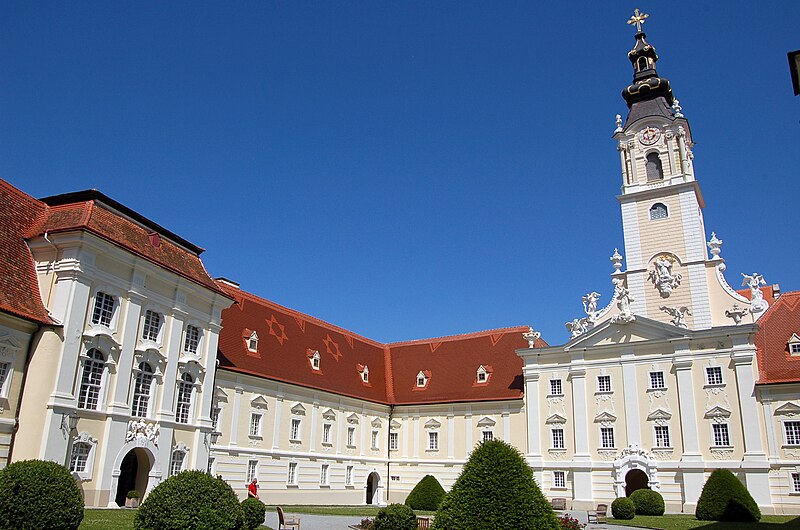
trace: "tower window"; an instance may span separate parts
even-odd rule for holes
[[[639,57],[636,64],[637,66],[637,71],[641,71],[646,69],[649,68],[649,64],[647,58],[648,57]]]
[[[651,207],[649,211],[650,219],[651,220],[663,219],[668,217],[668,211],[666,206],[662,203],[656,203]]]
[[[655,181],[663,179],[663,170],[661,160],[657,152],[652,152],[646,155],[646,174],[648,182]]]

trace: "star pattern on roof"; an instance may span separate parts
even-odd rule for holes
[[[326,349],[327,353],[328,353],[334,356],[337,362],[342,355],[340,351],[339,346],[331,337],[329,333],[324,341]]]
[[[279,322],[277,320],[274,315],[271,315],[271,318],[266,322],[269,327],[269,333],[277,339],[281,345],[288,339],[288,337],[285,332],[285,326]]]

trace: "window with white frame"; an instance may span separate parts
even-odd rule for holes
[[[555,488],[562,489],[566,488],[565,471],[553,471],[553,487]]]
[[[713,445],[719,447],[730,447],[730,440],[728,426],[726,423],[716,423],[712,424],[713,440]]]
[[[650,383],[650,389],[665,389],[664,371],[653,371],[649,373]]]
[[[291,418],[290,435],[290,440],[295,441],[299,441],[301,432],[300,427],[301,429],[301,419],[297,418]]]
[[[419,387],[425,387],[427,382],[427,378],[425,374],[421,371],[417,374],[416,379],[416,386]]]
[[[212,407],[211,415],[212,427],[213,431],[218,432],[219,430],[219,422],[221,411],[221,407],[217,406]]]
[[[669,426],[654,426],[655,442],[656,447],[664,448],[671,447],[670,443],[669,430]]]
[[[157,342],[162,324],[162,318],[160,314],[151,310],[147,310],[145,313],[145,317],[142,335],[142,339]]]
[[[287,484],[292,485],[297,485],[297,462],[290,462],[288,465]]]
[[[194,383],[192,376],[187,373],[181,375],[181,379],[178,384],[178,390],[176,412],[176,422],[181,423],[189,423],[193,387]]]
[[[70,462],[70,472],[83,473],[87,470],[87,465],[92,446],[89,442],[78,442],[73,444]]]
[[[78,407],[83,409],[96,410],[98,406],[102,384],[102,380],[105,363],[105,359],[103,355],[99,350],[92,348],[87,353],[83,365],[78,401]]]
[[[389,449],[392,450],[398,450],[399,444],[399,434],[396,432],[390,432],[389,435]]]
[[[251,413],[250,422],[249,432],[249,436],[253,437],[257,437],[261,436],[262,414],[260,413]]]
[[[560,379],[550,379],[550,395],[557,396],[563,395],[562,380]]]
[[[615,448],[614,431],[613,427],[603,427],[600,429],[601,433],[601,448],[606,449],[611,449]]]
[[[322,442],[324,444],[331,444],[331,442],[332,424],[328,423],[325,423],[324,425],[323,423]]]
[[[257,334],[254,330],[250,335],[247,341],[247,347],[250,352],[257,352],[258,348],[258,341],[259,339]]]
[[[311,363],[312,369],[316,370],[320,370],[320,355],[318,351],[315,351],[311,357],[310,359]]]
[[[369,370],[367,366],[364,366],[363,370],[361,372],[361,378],[364,383],[368,383],[369,381]]]
[[[428,450],[433,451],[438,451],[439,447],[439,433],[436,431],[429,431],[428,434]]]
[[[349,486],[353,485],[353,474],[354,466],[350,465],[349,464],[346,468],[345,485]]]
[[[95,298],[95,302],[92,314],[91,323],[101,325],[106,327],[110,327],[112,322],[114,312],[115,298],[107,293],[101,292],[97,292]]]
[[[174,450],[172,453],[170,464],[169,476],[173,476],[176,475],[182,471],[186,453],[181,450]]]
[[[668,217],[668,211],[666,205],[659,203],[655,203],[649,210],[649,214],[650,220],[664,219]]]
[[[722,367],[717,366],[706,367],[707,385],[723,385],[722,372]]]
[[[139,417],[147,417],[149,410],[149,402],[153,377],[153,370],[149,363],[143,362],[138,365],[138,372],[135,377],[134,392],[132,403],[132,416]]]
[[[800,355],[800,343],[794,343],[790,345],[790,354],[793,355]]]
[[[378,444],[379,438],[379,431],[377,430],[373,430],[371,434],[371,449],[375,450],[379,448]]]
[[[493,439],[493,431],[489,430],[483,430],[482,433],[482,440],[483,442],[492,441]]]
[[[565,449],[564,436],[564,428],[551,428],[552,444],[552,449]]]
[[[346,445],[349,447],[354,447],[355,445],[355,427],[350,425],[347,429]]]
[[[10,369],[11,363],[6,362],[2,362],[0,365],[0,396],[7,396],[7,382],[9,378]]]
[[[784,421],[784,426],[786,445],[795,446],[800,446],[800,421]]]
[[[257,477],[257,470],[258,460],[249,460],[248,462],[246,476],[246,483],[249,484]]]
[[[189,324],[186,328],[184,343],[184,352],[191,354],[197,354],[198,347],[200,339],[200,329],[197,327]]]
[[[328,473],[329,471],[329,464],[323,464],[321,465],[320,474],[320,485],[328,485],[329,483]]]
[[[611,375],[599,375],[597,378],[597,392],[611,392]]]
[[[791,475],[792,488],[791,492],[795,494],[800,494],[800,472],[792,472]]]
[[[207,470],[207,474],[212,475],[213,475],[214,466],[215,458],[213,457],[209,457],[208,460]]]

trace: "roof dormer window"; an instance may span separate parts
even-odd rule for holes
[[[483,384],[488,383],[489,378],[492,371],[491,367],[486,365],[482,365],[477,369],[476,376],[476,384]]]
[[[367,366],[366,367],[365,365],[361,371],[361,378],[364,383],[368,383],[369,381],[369,370]]]
[[[421,371],[417,374],[416,379],[416,388],[425,388],[431,375],[429,371],[425,370],[426,371]]]
[[[308,350],[307,353],[312,370],[319,371],[320,369],[320,356],[319,351],[315,350]]]
[[[257,334],[254,330],[250,335],[247,341],[247,346],[249,351],[253,352],[257,352],[258,348],[258,341],[259,339]]]
[[[788,344],[789,351],[790,355],[795,356],[800,356],[800,337],[797,333],[793,333],[787,344]]]

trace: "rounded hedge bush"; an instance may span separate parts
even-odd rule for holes
[[[242,528],[245,530],[254,530],[264,523],[265,518],[266,506],[259,499],[253,498],[246,498],[241,504],[243,523]]]
[[[201,471],[184,471],[163,481],[152,490],[136,513],[134,524],[135,530],[236,530],[243,521],[241,507],[235,494],[228,484]]]
[[[445,490],[434,476],[430,475],[426,475],[413,489],[405,500],[405,504],[415,510],[435,511],[445,494]]]
[[[635,507],[633,502],[630,498],[622,497],[614,500],[611,505],[611,511],[614,519],[627,520],[633,519],[635,515]]]
[[[699,520],[753,522],[759,521],[761,517],[760,509],[741,481],[730,470],[718,469],[712,473],[704,486],[696,508],[695,516]]]
[[[474,449],[450,492],[446,494],[437,511],[432,528],[438,530],[488,529],[499,530],[560,530],[560,525],[555,514],[534,480],[531,468],[516,448],[501,440],[492,440],[481,443]]]
[[[403,504],[392,504],[380,510],[374,520],[373,525],[374,530],[416,530],[418,527],[415,513],[410,507]]]
[[[0,530],[78,529],[84,516],[84,503],[80,489],[68,470],[62,465],[50,461],[26,460],[13,463],[0,471]]]
[[[665,510],[665,504],[663,498],[660,493],[650,489],[640,489],[633,492],[629,497],[634,505],[636,515],[648,515],[659,516],[664,514]]]

